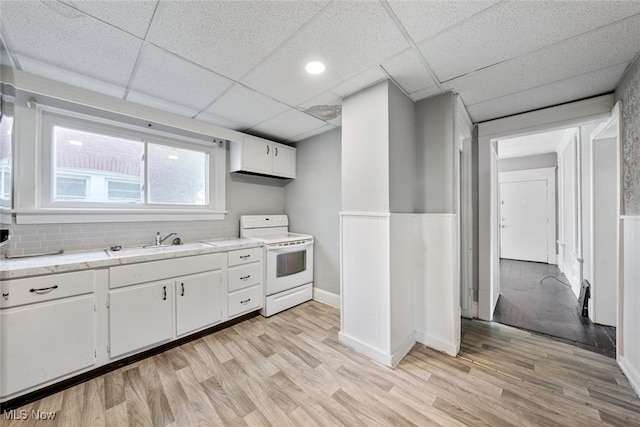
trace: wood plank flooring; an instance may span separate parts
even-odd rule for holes
[[[464,320],[462,352],[456,359],[417,344],[395,371],[381,366],[337,342],[339,323],[339,310],[312,301],[267,319],[257,317],[94,379],[18,409],[56,412],[54,421],[0,419],[3,426],[267,426],[431,426],[553,426],[640,425],[640,401],[613,360],[604,356],[503,325]]]

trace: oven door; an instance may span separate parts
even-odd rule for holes
[[[267,259],[266,268],[266,295],[271,295],[309,283],[313,281],[313,240],[287,246],[269,245],[266,246]]]

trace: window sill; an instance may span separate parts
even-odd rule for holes
[[[120,209],[116,210],[100,209],[40,209],[38,210],[15,210],[14,212],[17,224],[57,224],[80,223],[102,223],[125,222],[182,221],[207,220],[225,220],[226,211],[216,211],[208,210],[199,211],[180,209],[136,210]]]

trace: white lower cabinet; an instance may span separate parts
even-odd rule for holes
[[[223,314],[225,296],[221,269],[177,279],[175,284],[176,306],[176,335],[180,336],[199,329],[216,324],[223,320]]]
[[[172,315],[174,280],[168,280],[122,288],[110,291],[109,296],[109,326],[110,356],[113,358],[160,343],[168,341],[172,338]]]
[[[0,346],[0,396],[5,397],[95,365],[94,294],[86,294],[0,310],[1,341]]]

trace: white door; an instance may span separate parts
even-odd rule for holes
[[[242,155],[243,159],[243,169],[259,173],[271,173],[272,169],[272,160],[273,156],[272,151],[272,145],[266,141],[258,138],[248,136],[244,136],[244,142]]]
[[[0,365],[0,396],[5,396],[79,370],[94,365],[95,361],[94,326],[94,296],[91,294],[1,310],[0,314],[2,358]]]
[[[191,276],[179,278],[176,282],[176,327],[177,335],[180,336],[204,327],[214,325],[222,320],[223,305],[226,301],[226,294],[223,294],[223,289],[221,275],[221,269]]]
[[[500,183],[500,196],[501,200],[500,211],[501,225],[500,232],[500,257],[510,259],[541,262],[548,262],[547,251],[548,220],[547,215],[547,181],[542,180],[534,181]]]
[[[273,144],[273,172],[278,175],[284,177],[295,178],[296,174],[296,151],[294,148],[279,144]]]
[[[171,339],[172,335],[172,321],[173,281],[165,281],[133,286],[110,291],[109,300],[110,353],[112,358]]]

